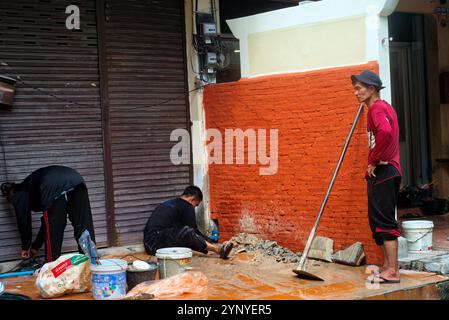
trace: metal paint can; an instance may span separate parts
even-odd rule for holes
[[[191,269],[190,264],[192,256],[192,251],[190,248],[178,247],[173,247],[167,248],[160,249],[156,251],[156,257],[158,258],[159,270],[159,275],[160,279],[167,278],[181,273],[187,270]]]

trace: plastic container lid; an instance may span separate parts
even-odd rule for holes
[[[149,266],[151,265],[147,263],[147,262],[139,260],[137,260],[132,263],[132,268],[133,266],[135,270],[148,270],[152,267]]]
[[[126,271],[128,267],[128,265],[126,261],[121,259],[103,259],[105,260],[100,260],[101,265],[95,265],[91,264],[91,271],[96,272],[109,272]]]
[[[403,221],[402,224],[403,228],[408,229],[416,229],[429,228],[433,228],[434,226],[433,222],[429,220],[410,220],[408,221]]]
[[[156,257],[162,259],[180,259],[191,258],[192,256],[192,251],[190,248],[178,247],[174,247],[170,248],[166,248],[160,249],[156,251]]]
[[[149,265],[148,269],[142,270],[135,269],[133,266],[133,263],[129,263],[128,266],[127,273],[141,273],[150,272],[155,270],[159,267],[157,262],[149,261],[147,261],[148,267]]]

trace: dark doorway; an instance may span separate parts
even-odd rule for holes
[[[390,45],[391,80],[392,88],[392,105],[397,111],[400,129],[400,148],[401,164],[403,171],[403,185],[420,186],[430,182],[432,178],[429,141],[428,126],[425,55],[424,44],[424,16],[419,14],[395,13],[389,17],[389,23],[390,37],[394,38]]]

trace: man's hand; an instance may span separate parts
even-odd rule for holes
[[[22,250],[21,252],[21,256],[23,260],[29,259],[31,258],[35,258],[37,253],[37,250],[31,248],[27,250]]]
[[[376,166],[374,166],[370,164],[369,164],[367,169],[367,173],[368,177],[376,177],[376,174],[375,176],[374,172],[376,168]]]
[[[374,166],[370,164],[367,169],[367,173],[369,177],[376,177],[376,174],[375,176],[374,172],[377,167],[378,166]],[[379,164],[377,165],[388,165],[389,163],[390,162],[383,161],[379,161]]]
[[[22,250],[21,252],[21,256],[23,260],[29,259],[31,255],[31,250],[29,249],[25,250]]]

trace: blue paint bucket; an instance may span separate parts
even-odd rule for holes
[[[121,259],[105,259],[100,261],[101,264],[97,265],[91,265],[92,281],[92,292],[94,299],[99,300],[121,299],[126,293],[126,272],[128,265],[126,261]]]

